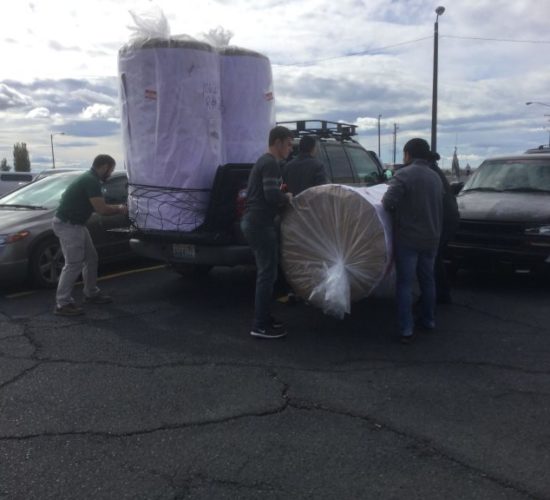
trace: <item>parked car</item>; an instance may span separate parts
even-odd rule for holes
[[[53,168],[45,169],[41,170],[35,178],[34,181],[39,180],[47,176],[62,173],[76,171],[83,172],[87,169],[78,168],[74,167],[64,167],[60,168]]]
[[[33,181],[38,174],[37,172],[0,172],[0,195],[5,194]]]
[[[457,196],[457,200],[460,213],[460,225],[455,238],[448,246],[448,256],[454,265],[460,267],[478,267],[487,269],[504,265],[517,270],[549,269],[550,260],[550,154],[540,153],[494,158],[485,160],[464,186]]]
[[[537,154],[546,153],[546,154],[550,153],[550,145],[540,145],[540,146],[536,148],[532,148],[525,151],[526,154]]]
[[[53,233],[51,225],[55,211],[66,188],[82,171],[58,172],[24,186],[0,198],[0,282],[11,285],[23,282],[27,279],[40,287],[53,287],[57,284],[64,262],[58,239]],[[132,254],[128,241],[129,237],[127,232],[109,232],[115,228],[127,228],[130,223],[126,215],[103,216],[93,213],[87,225],[98,252],[100,263],[126,258]],[[115,172],[103,186],[104,195],[107,203],[125,203],[127,199],[127,176],[125,172]]]
[[[135,229],[130,240],[131,246],[136,253],[145,257],[166,262],[182,274],[205,274],[214,266],[231,266],[254,263],[253,254],[241,232],[239,221],[244,211],[248,178],[253,164],[226,164],[218,168],[210,194],[210,199],[204,223],[192,232]],[[299,139],[304,134],[316,135],[319,139],[317,158],[323,163],[329,181],[334,183],[367,186],[386,182],[384,169],[376,154],[367,150],[355,140],[356,129],[355,125],[315,120],[299,121],[279,123],[292,129],[295,137],[293,155],[297,155]]]

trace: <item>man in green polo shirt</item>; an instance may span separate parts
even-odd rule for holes
[[[102,215],[127,214],[127,205],[110,205],[105,203],[102,192],[101,184],[110,177],[115,167],[115,161],[111,156],[103,154],[96,157],[90,170],[80,176],[70,184],[62,196],[60,204],[53,220],[53,229],[60,242],[65,262],[60,277],[56,294],[56,306],[53,314],[68,316],[73,316],[83,314],[83,309],[75,304],[72,293],[76,281],[81,273],[83,277],[85,302],[100,304],[110,303],[112,299],[108,295],[102,294],[97,286],[97,278],[98,256],[86,225],[87,221],[94,211]]]

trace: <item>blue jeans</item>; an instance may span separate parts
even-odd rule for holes
[[[415,275],[417,276],[421,292],[419,321],[426,328],[435,328],[435,305],[436,301],[435,292],[434,266],[437,249],[425,250],[417,250],[396,242],[395,249],[396,281],[396,287],[399,327],[401,335],[405,336],[412,335],[414,328],[414,323],[412,307],[412,297]]]
[[[245,237],[253,251],[256,263],[256,280],[255,301],[254,328],[265,328],[269,325],[270,317],[270,306],[272,299],[274,285],[277,277],[278,269],[278,237],[277,230],[273,222],[268,218],[252,213],[246,213],[241,221],[241,228]]]

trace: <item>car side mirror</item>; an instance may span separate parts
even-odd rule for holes
[[[390,169],[385,169],[384,172],[383,176],[385,180],[388,180],[392,178],[393,176],[393,171]]]
[[[464,186],[464,182],[460,181],[455,181],[450,184],[451,189],[452,193],[456,196],[461,191]]]

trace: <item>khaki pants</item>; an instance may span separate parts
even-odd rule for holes
[[[53,221],[53,228],[54,232],[60,241],[62,252],[65,260],[65,264],[62,270],[59,281],[56,294],[56,301],[58,308],[74,302],[72,292],[75,284],[81,272],[84,284],[84,296],[91,297],[96,295],[100,292],[97,286],[97,278],[98,256],[86,226],[66,223],[55,217]]]

